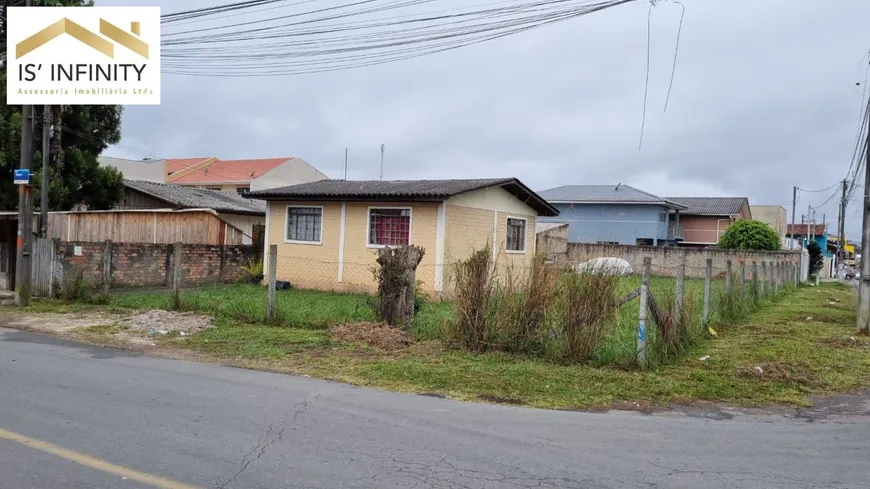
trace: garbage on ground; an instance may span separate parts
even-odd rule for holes
[[[764,372],[763,368],[759,366],[755,366],[754,369],[758,374],[763,374]]]
[[[708,360],[710,357],[710,355],[705,355],[701,357],[700,358],[699,360],[703,362],[704,361]]]

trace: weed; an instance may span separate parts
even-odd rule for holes
[[[446,336],[468,350],[475,351],[484,351],[490,347],[492,337],[488,318],[491,299],[493,292],[493,264],[489,246],[472,253],[470,257],[455,264],[453,277],[455,298],[454,303],[455,310],[453,320],[447,324]]]
[[[568,270],[563,275],[560,294],[564,297],[561,334],[562,358],[574,362],[588,360],[599,347],[616,313],[616,300],[615,293],[617,278],[611,275],[581,274]]]

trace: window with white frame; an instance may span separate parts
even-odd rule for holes
[[[525,252],[526,230],[527,219],[507,217],[506,236],[506,251]]]
[[[659,215],[659,221],[665,224],[668,220],[668,212],[665,210],[660,210]]]
[[[369,208],[368,237],[368,246],[375,246],[406,245],[410,244],[411,219],[411,208]]]
[[[315,243],[320,243],[322,238],[322,225],[323,207],[299,206],[288,206],[287,211],[287,219],[286,240],[292,242]]]

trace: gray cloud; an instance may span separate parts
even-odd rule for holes
[[[386,178],[422,178],[516,176],[537,189],[569,183],[629,183],[658,194],[749,196],[751,203],[787,204],[794,186],[817,190],[845,177],[855,139],[861,99],[854,82],[864,75],[860,57],[870,48],[870,38],[864,21],[870,14],[870,4],[864,0],[841,0],[834,2],[733,0],[729,2],[685,0],[686,11],[674,84],[667,113],[662,111],[671,71],[680,8],[666,1],[652,10],[651,66],[644,146],[638,150],[645,76],[648,3],[637,2],[560,24],[484,44],[405,62],[341,72],[291,77],[233,79],[164,76],[162,106],[126,108],[122,143],[168,157],[215,155],[224,158],[299,155],[331,176],[341,178],[345,147],[350,148],[350,178],[378,178],[379,144],[386,144]],[[798,215],[810,204],[821,204],[829,193],[802,193]],[[856,235],[861,224],[855,201],[849,210],[848,235]],[[148,1],[168,12],[182,9],[177,1]],[[103,0],[100,5],[143,4],[142,0]],[[837,217],[835,201],[823,207],[831,222]],[[184,9],[225,2],[184,1]],[[469,2],[439,2],[438,9]]]

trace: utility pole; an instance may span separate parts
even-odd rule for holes
[[[43,113],[42,140],[42,168],[41,189],[40,212],[40,237],[47,238],[48,203],[48,189],[50,180],[49,175],[49,161],[51,129],[51,106],[45,104]]]
[[[19,185],[19,200],[18,233],[16,245],[17,260],[16,283],[16,291],[15,296],[16,304],[23,307],[29,305],[31,296],[31,246],[33,229],[32,224],[32,187],[28,185]],[[21,129],[20,164],[19,168],[29,170],[32,164],[33,128],[33,105],[23,105],[22,110]],[[32,7],[32,0],[25,0],[25,7]]]
[[[814,237],[814,217],[812,205],[808,205],[807,222],[807,245]]]
[[[383,180],[383,171],[384,157],[385,145],[381,144],[380,148],[381,152],[380,171],[380,180]]]
[[[870,125],[868,125],[868,130],[865,142],[865,152],[866,156],[865,165],[864,202],[862,229],[861,251],[859,296],[858,303],[858,321],[857,328],[859,332],[870,333],[870,257],[867,256],[867,252],[870,247]],[[868,113],[868,119],[870,119],[870,113]]]
[[[347,180],[348,162],[348,148],[346,148],[345,153],[344,175],[344,180]]]
[[[797,188],[795,185],[793,188],[793,195],[792,218],[792,231],[789,244],[789,249],[793,249],[795,229],[796,210],[797,192]]]
[[[847,180],[844,179],[842,183],[842,192],[838,223],[838,234],[839,238],[838,249],[838,262],[842,264],[846,257],[845,248],[846,241],[845,234],[845,218],[847,207]]]

